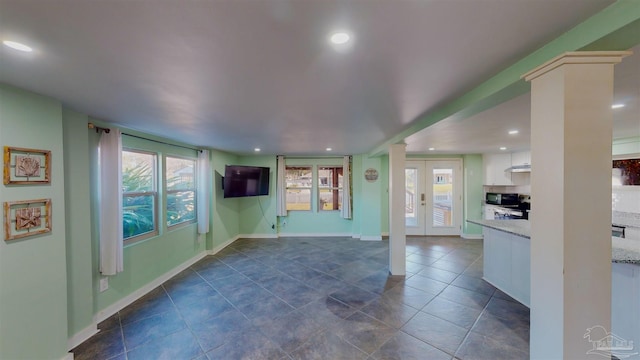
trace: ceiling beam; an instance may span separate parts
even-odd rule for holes
[[[376,147],[370,152],[368,156],[377,156],[387,153],[389,145],[403,142],[405,138],[438,122],[445,119],[464,119],[530,91],[530,85],[521,79],[521,75],[543,63],[567,51],[590,50],[626,50],[640,43],[640,0],[619,0],[531,54],[515,63],[460,97],[437,108],[428,110],[413,121],[409,127]]]

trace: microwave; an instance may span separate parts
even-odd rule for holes
[[[486,203],[488,204],[504,206],[519,206],[519,195],[516,193],[495,193],[487,192],[486,195]]]

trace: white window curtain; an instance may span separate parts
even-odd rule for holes
[[[342,218],[347,219],[352,219],[351,202],[351,187],[350,164],[350,156],[344,156],[343,161],[343,194],[341,214]]]
[[[277,187],[276,191],[277,201],[277,216],[287,216],[286,197],[286,191],[285,168],[285,156],[277,156]]]
[[[197,212],[198,234],[205,234],[209,232],[210,204],[212,180],[212,175],[209,150],[200,150],[198,154],[197,167]]]
[[[120,130],[112,127],[109,132],[103,131],[99,141],[99,156],[100,198],[99,202],[100,222],[99,226],[100,240],[100,271],[102,275],[115,275],[123,270],[123,222],[122,203],[123,199],[122,188],[122,143]]]

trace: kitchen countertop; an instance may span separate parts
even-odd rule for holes
[[[619,238],[620,237],[612,237],[612,262],[617,263],[626,263],[640,265],[640,241],[636,240]],[[527,220],[467,220],[467,222],[483,226],[530,239],[530,222]]]
[[[523,237],[530,238],[530,222],[527,220],[523,220],[514,219],[510,220],[466,220],[468,222],[479,225],[498,230]]]

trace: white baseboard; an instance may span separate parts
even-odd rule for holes
[[[208,253],[204,251],[188,260],[162,275],[125,297],[115,303],[100,311],[96,315],[97,320],[95,321],[98,323],[107,319],[114,314],[132,303],[160,285],[206,256]]]
[[[69,351],[73,349],[82,343],[87,340],[92,336],[99,332],[97,327],[97,323],[94,318],[93,323],[78,332],[68,339],[67,347]]]
[[[239,236],[236,236],[232,238],[219,245],[212,249],[207,251],[207,255],[214,255],[220,251],[224,248],[231,244],[240,238]]]
[[[382,239],[382,235],[378,235],[376,236],[361,236],[360,239],[362,241],[381,241]]]
[[[277,235],[280,237],[348,237],[350,238],[354,235],[351,233],[281,233]]]
[[[72,353],[67,353],[63,358],[62,356],[61,360],[74,360],[74,354]]]
[[[460,236],[465,239],[483,239],[483,235],[481,234],[468,234],[462,233]]]
[[[238,236],[238,238],[257,239],[263,238],[268,239],[277,239],[279,235],[275,234],[242,234]]]

